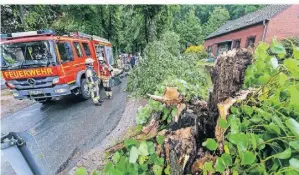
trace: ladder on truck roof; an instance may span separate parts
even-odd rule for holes
[[[85,38],[97,41],[106,42],[111,43],[106,39],[95,35],[91,35],[80,32],[72,32],[71,31],[70,36],[77,37]]]

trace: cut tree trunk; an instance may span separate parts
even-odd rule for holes
[[[232,97],[241,89],[244,81],[245,72],[248,65],[250,65],[252,62],[253,55],[251,50],[245,49],[241,49],[237,50],[236,49],[229,51],[222,54],[217,58],[215,66],[210,70],[211,77],[213,85],[213,89],[212,94],[211,92],[209,96],[208,107],[208,112],[210,120],[209,123],[215,128],[219,114],[217,104],[222,102],[226,100],[227,98]]]

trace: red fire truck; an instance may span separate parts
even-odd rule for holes
[[[90,35],[79,32],[73,32],[68,35],[62,36],[57,36],[54,30],[41,30],[39,31],[35,31],[5,34],[1,34],[1,39],[0,43],[1,47],[1,55],[0,55],[2,75],[6,81],[6,85],[11,89],[14,97],[18,99],[33,99],[40,102],[46,102],[50,100],[54,97],[58,97],[71,94],[74,94],[83,99],[87,99],[90,98],[89,90],[85,78],[85,59],[90,57],[96,60],[94,64],[95,68],[98,68],[98,57],[103,56],[106,61],[113,66],[114,63],[112,51],[112,44],[107,40],[98,36]]]

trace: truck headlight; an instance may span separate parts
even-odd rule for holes
[[[57,77],[53,79],[52,82],[53,84],[57,84],[59,81],[59,77]]]
[[[54,90],[56,94],[57,93],[63,93],[68,91],[68,89],[60,88],[62,89],[56,89]]]
[[[14,97],[18,97],[19,95],[19,93],[14,92],[13,95]]]

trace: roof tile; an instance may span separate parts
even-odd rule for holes
[[[265,7],[254,12],[252,12],[246,15],[241,17],[234,20],[230,20],[220,27],[215,31],[206,37],[205,39],[207,39],[220,35],[228,33],[235,30],[239,29],[256,24],[261,22],[265,20],[269,20],[279,13],[291,6],[292,5],[269,5]]]

